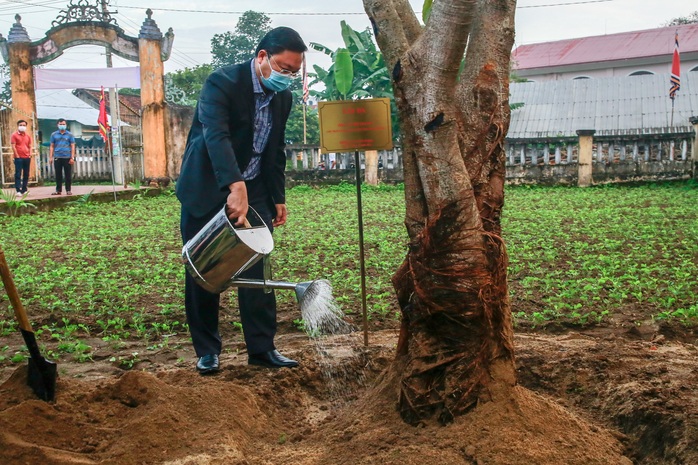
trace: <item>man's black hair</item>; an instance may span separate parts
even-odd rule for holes
[[[68,123],[67,122],[64,118],[59,118],[57,121],[57,123],[64,122]]]
[[[302,53],[307,52],[307,47],[297,31],[288,27],[277,27],[268,32],[262,39],[256,49],[255,55],[258,55],[261,50],[265,50],[271,55],[278,54],[288,50],[293,52]]]
[[[17,125],[19,125],[21,123],[29,124],[26,122],[28,121],[26,121],[22,119],[21,119],[17,121]]]

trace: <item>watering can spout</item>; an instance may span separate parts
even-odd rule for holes
[[[229,281],[228,285],[236,287],[271,289],[281,289],[294,290],[296,295],[297,300],[300,304],[307,295],[306,295],[309,289],[313,288],[313,285],[319,282],[318,280],[305,282],[295,283],[283,281],[266,280],[244,279],[240,278]]]
[[[200,286],[212,293],[220,293],[231,286],[262,289],[269,293],[273,289],[283,289],[294,290],[299,304],[302,308],[313,303],[329,289],[331,294],[331,287],[327,281],[323,280],[296,283],[272,280],[269,255],[274,246],[271,232],[259,214],[250,206],[249,211],[249,221],[244,228],[236,228],[227,216],[226,207],[223,207],[196,235],[185,244],[182,250],[182,260],[188,272]],[[248,279],[238,277],[260,260],[263,260],[263,279]]]
[[[296,297],[298,302],[302,302],[303,299],[308,289],[315,281],[308,281],[310,282],[305,282],[297,283],[295,287],[295,291]]]

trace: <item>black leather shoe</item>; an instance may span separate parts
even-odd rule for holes
[[[272,350],[264,353],[249,355],[248,362],[249,365],[255,365],[270,368],[295,367],[300,364],[296,361],[288,358],[282,355],[276,350]]]
[[[196,368],[202,375],[214,373],[219,371],[219,356],[216,354],[211,354],[200,357],[196,365]]]

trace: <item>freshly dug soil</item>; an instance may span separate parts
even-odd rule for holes
[[[694,342],[659,334],[634,336],[609,330],[552,334],[541,332],[516,334],[519,385],[504,399],[481,405],[446,427],[428,423],[413,427],[403,423],[396,410],[397,379],[391,368],[397,337],[396,329],[371,331],[369,348],[364,348],[361,334],[340,335],[318,343],[299,333],[285,333],[276,338],[284,353],[301,361],[300,368],[275,370],[246,366],[246,353],[237,347],[222,356],[222,372],[205,378],[193,372],[193,357],[184,336],[178,347],[142,359],[130,370],[117,369],[105,356],[95,363],[60,363],[56,403],[38,401],[26,385],[26,367],[0,370],[0,464],[247,464],[251,465],[370,464],[493,464],[585,464],[698,464],[698,350]]]

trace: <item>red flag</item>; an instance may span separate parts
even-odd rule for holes
[[[302,65],[302,69],[303,89],[303,97],[302,95],[303,102],[306,106],[308,100],[309,94],[308,79],[308,75],[306,69],[306,62],[305,57],[304,57]]]
[[[101,93],[99,103],[100,104],[98,120],[99,132],[104,141],[108,143],[109,128],[106,109],[106,104],[104,92],[104,88],[102,86]]]
[[[671,85],[669,93],[670,99],[674,100],[676,93],[680,88],[680,59],[679,50],[678,31],[675,35],[675,46],[673,54],[670,82]]]

